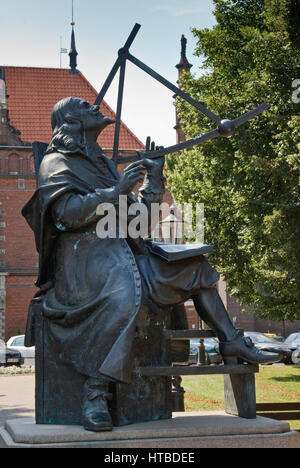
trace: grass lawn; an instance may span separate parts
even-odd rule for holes
[[[296,366],[260,366],[260,372],[256,376],[256,388],[257,402],[260,403],[300,402],[300,365]],[[222,375],[207,375],[205,376],[184,376],[182,384],[185,390],[185,407],[186,411],[207,410],[224,410],[224,388]],[[290,424],[292,429],[300,430],[300,421],[291,421]]]

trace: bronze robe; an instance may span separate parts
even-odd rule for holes
[[[142,302],[146,297],[161,306],[180,304],[192,297],[202,288],[210,288],[218,281],[219,275],[210,265],[204,256],[169,263],[151,253],[142,239],[136,241],[119,238],[113,239],[101,239],[97,237],[96,226],[100,217],[96,215],[97,206],[102,202],[112,202],[118,207],[118,200],[114,199],[112,189],[118,182],[119,176],[113,162],[103,155],[99,155],[92,159],[79,154],[66,155],[59,153],[45,155],[40,168],[38,189],[22,212],[35,233],[37,248],[40,255],[40,275],[37,283],[43,297],[43,311],[53,337],[59,345],[61,360],[83,375],[97,377],[102,374],[120,382],[129,383],[131,374],[131,346],[135,335],[138,315]],[[147,194],[141,202],[151,203],[151,190],[148,186]],[[157,202],[157,194],[153,194],[152,200]]]

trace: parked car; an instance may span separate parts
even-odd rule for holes
[[[300,333],[294,333],[290,335],[286,338],[286,339],[284,343],[290,346],[293,351],[300,347]]]
[[[265,334],[258,332],[244,331],[244,335],[251,338],[255,346],[261,351],[269,352],[274,353],[278,353],[280,356],[280,362],[287,364],[291,364],[291,358],[293,350],[291,348],[289,344],[279,342],[275,339],[266,336]]]
[[[5,342],[2,340],[0,340],[0,366],[23,365],[22,364],[24,363],[24,359],[19,351],[10,348],[6,346]]]
[[[292,357],[291,359],[293,364],[300,364],[300,333],[293,333],[287,337],[285,341],[285,343],[291,347],[292,351]]]
[[[293,350],[292,357],[291,359],[293,364],[300,364],[300,345],[294,352]]]
[[[284,338],[280,335],[278,335],[270,333],[264,333],[265,336],[269,338],[273,339],[279,342],[284,342]]]
[[[7,346],[11,349],[12,349],[21,353],[21,354],[24,359],[24,363],[28,365],[34,365],[35,359],[35,347],[28,347],[30,348],[25,347],[24,343],[25,339],[25,335],[17,335],[19,336],[14,336],[10,338],[7,342]]]
[[[222,364],[223,360],[221,355],[219,351],[219,342],[217,338],[204,338],[204,343],[206,359],[207,364]],[[198,339],[191,339],[190,342],[190,363],[193,364],[197,363],[198,357],[199,344],[200,340]]]

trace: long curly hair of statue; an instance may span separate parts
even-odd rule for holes
[[[63,99],[56,104],[52,110],[51,121],[53,132],[52,139],[47,149],[45,154],[56,152],[67,154],[81,153],[81,154],[86,155],[86,147],[84,131],[84,127],[82,121],[80,104],[82,100],[75,97],[69,97],[64,99]]]

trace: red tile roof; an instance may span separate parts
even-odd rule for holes
[[[71,74],[68,69],[3,66],[5,77],[7,92],[9,96],[7,101],[9,111],[10,123],[17,129],[21,131],[21,137],[22,141],[31,143],[35,141],[50,142],[52,133],[51,124],[51,111],[56,102],[66,97],[71,96],[78,97],[86,100],[92,104],[95,100],[98,93],[81,73],[75,74]],[[119,149],[143,149],[144,145],[129,129],[123,122],[121,123]],[[114,124],[104,130],[99,139],[99,142],[102,147],[108,149],[113,147],[114,131]],[[101,111],[104,115],[113,119],[115,118],[115,114],[104,100],[101,105]]]

